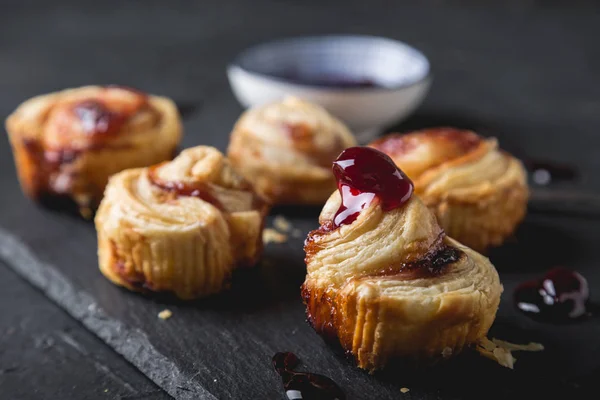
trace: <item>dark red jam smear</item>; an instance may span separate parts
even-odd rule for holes
[[[295,354],[288,352],[280,352],[275,354],[272,360],[273,365],[277,373],[281,376],[287,398],[291,400],[296,400],[300,399],[307,400],[345,400],[346,396],[339,386],[331,379],[323,375],[305,372],[296,372],[292,370],[298,365],[299,361]]]
[[[377,88],[381,88],[385,87],[369,77],[352,77],[341,75],[328,74],[312,76],[307,76],[293,72],[289,72],[276,75],[278,78],[286,80],[296,84],[328,88],[354,89]]]
[[[116,89],[133,93],[136,97],[136,101],[126,108],[118,111],[105,102],[105,99],[97,99],[93,98],[82,101],[74,105],[73,110],[80,121],[85,132],[90,135],[112,135],[118,133],[129,117],[135,113],[148,102],[148,95],[136,89],[128,87],[115,85],[111,85],[104,88],[108,91]]]
[[[580,273],[559,266],[549,271],[540,279],[528,281],[519,285],[514,293],[514,301],[516,306],[520,311],[537,320],[545,322],[561,323],[579,320],[588,315],[589,299],[589,287],[586,279]]]
[[[85,132],[90,135],[94,135],[98,134],[105,135],[111,135],[115,134],[121,129],[127,118],[125,115],[111,111],[107,107],[104,103],[98,100],[89,99],[81,102],[75,105],[73,110],[79,119]]]
[[[333,172],[336,178],[342,202],[333,219],[334,228],[351,223],[356,220],[362,209],[368,206],[377,198],[383,210],[388,211],[400,207],[410,199],[414,189],[413,183],[394,163],[389,156],[375,149],[367,147],[352,147],[343,151],[333,163]]]
[[[459,250],[453,247],[443,245],[435,251],[428,254],[422,259],[411,263],[406,264],[400,269],[399,273],[406,279],[429,278],[443,274],[447,266],[456,262],[459,260],[463,253]],[[387,273],[384,270],[384,275],[393,275],[393,272]]]
[[[165,191],[170,192],[179,196],[197,197],[211,204],[220,209],[224,209],[220,201],[210,193],[206,186],[202,183],[193,184],[177,181],[164,181],[157,177],[157,170],[162,164],[149,167],[148,174],[150,182],[154,185]]]
[[[391,265],[378,273],[377,276],[388,277],[400,277],[405,280],[423,278],[429,278],[441,275],[445,272],[447,266],[456,262],[465,254],[460,250],[445,243],[446,234],[442,232],[436,240],[431,246],[427,253],[417,260],[399,265]]]

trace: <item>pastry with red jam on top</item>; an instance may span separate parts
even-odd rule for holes
[[[479,251],[484,251],[491,246],[498,246],[511,235],[525,216],[529,194],[525,169],[518,159],[499,149],[496,139],[484,139],[471,131],[452,128],[434,128],[405,134],[390,134],[369,145],[385,153],[411,178],[415,185],[415,192],[434,213],[447,234],[462,243]]]
[[[185,150],[172,161],[145,168],[129,169],[112,176],[95,218],[98,241],[99,266],[102,273],[114,283],[135,291],[169,292],[182,299],[193,299],[216,293],[225,288],[234,269],[256,264],[262,250],[262,229],[269,206],[265,199],[255,193],[251,185],[233,170],[228,160],[217,150],[211,147],[199,146]]]
[[[115,86],[87,86],[34,97],[21,104],[6,120],[6,127],[12,147],[19,179],[23,190],[30,198],[54,205],[58,199],[67,199],[75,203],[82,214],[88,216],[98,205],[109,177],[113,174],[127,168],[148,166],[171,158],[181,138],[182,128],[179,114],[174,103],[167,98],[148,95],[133,89]]]
[[[330,171],[331,163],[345,148],[356,145],[355,139],[346,126],[320,106],[295,98],[289,97],[281,101],[261,106],[246,111],[234,126],[228,151],[228,156],[236,169],[255,185],[257,190],[267,196],[273,204],[307,204],[322,205],[336,186]]]
[[[415,194],[412,181],[383,152],[367,147],[354,147],[344,151],[332,165],[339,189],[332,194],[322,210],[319,220],[321,226],[309,234],[305,244],[307,274],[302,290],[309,322],[317,332],[330,339],[338,340],[344,349],[354,356],[359,367],[371,371],[383,368],[395,359],[424,363],[454,354],[485,337],[495,318],[502,290],[498,274],[488,259],[447,236],[439,225],[434,215]]]

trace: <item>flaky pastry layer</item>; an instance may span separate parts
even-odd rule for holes
[[[109,176],[124,169],[151,165],[171,158],[181,138],[182,130],[179,114],[175,105],[171,100],[163,97],[151,96],[126,88],[114,87],[87,86],[34,97],[24,102],[7,118],[6,125],[14,155],[20,182],[25,193],[32,198],[42,200],[54,197],[65,197],[73,199],[81,209],[95,208],[100,200]]]
[[[525,216],[529,194],[527,183],[527,174],[521,162],[507,153],[500,150],[495,139],[484,139],[472,132],[450,128],[435,128],[402,135],[394,134],[381,138],[370,145],[388,154],[394,161],[415,183],[415,191],[427,206],[433,210],[442,226],[451,237],[481,252],[491,245],[499,245],[512,233]]]
[[[340,202],[339,194],[335,193],[327,203],[321,215],[321,228],[309,234],[305,248],[308,273],[302,291],[309,321],[316,331],[330,338],[338,338],[343,348],[355,356],[359,367],[372,371],[382,368],[395,358],[421,361],[441,358],[443,354],[456,354],[464,347],[485,336],[494,320],[502,289],[497,272],[487,258],[445,236],[433,215],[418,198],[414,197],[404,206],[384,213],[376,201],[363,211],[355,222],[332,230],[328,224]]]
[[[235,172],[226,158],[215,148],[200,146],[184,151],[172,161],[150,168],[126,170],[112,177],[95,219],[98,236],[100,269],[111,281],[134,290],[168,291],[183,299],[202,297],[218,292],[226,285],[234,268],[253,265],[260,255],[262,248],[262,229],[268,205],[261,197],[255,194],[250,184]]]
[[[318,106],[295,98],[286,98],[285,100],[249,110],[242,115],[232,131],[228,154],[234,166],[262,192],[275,203],[310,204],[323,204],[335,187],[335,183],[331,175],[331,164],[343,149],[357,144],[355,139],[343,123]]]

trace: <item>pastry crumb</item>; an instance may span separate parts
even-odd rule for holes
[[[401,393],[406,393],[410,391],[410,389],[405,387],[402,387],[400,390]]]
[[[298,229],[293,227],[290,221],[281,215],[276,215],[273,221],[273,228],[266,228],[263,232],[263,241],[266,243],[272,242],[281,243],[286,242],[288,238],[288,235],[295,238],[299,238],[302,237],[302,231]]]
[[[540,351],[544,349],[543,345],[539,343],[531,343],[524,345],[514,344],[506,341],[495,339],[482,338],[478,342],[476,346],[477,351],[482,355],[495,361],[506,368],[514,369],[514,363],[516,362],[516,358],[512,355],[512,351]]]
[[[163,320],[167,320],[168,319],[172,316],[172,312],[168,309],[165,309],[158,313],[158,317]]]
[[[277,230],[278,230],[282,232],[287,232],[291,230],[292,226],[290,222],[284,217],[280,215],[278,215],[274,218],[273,225]]]
[[[279,232],[274,229],[270,228],[267,228],[263,230],[262,239],[263,237],[263,242],[266,244],[273,242],[278,243],[283,243],[287,241],[287,235]]]
[[[452,348],[448,347],[445,347],[441,353],[443,358],[448,358],[452,355],[453,351]]]

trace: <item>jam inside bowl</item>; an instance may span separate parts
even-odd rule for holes
[[[321,36],[285,39],[258,45],[241,52],[228,67],[228,76],[235,96],[245,108],[279,100],[288,95],[297,96],[321,105],[348,124],[362,143],[370,140],[382,127],[401,120],[410,114],[422,101],[430,85],[431,79],[429,62],[422,53],[406,44],[392,39],[366,36]]]

